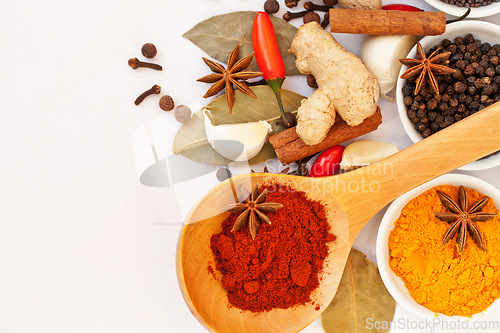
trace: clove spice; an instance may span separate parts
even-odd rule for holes
[[[130,58],[128,62],[129,66],[135,69],[143,67],[161,71],[163,67],[157,64],[147,62],[143,62],[136,58]]]
[[[306,10],[307,11],[296,12],[292,12],[288,11],[283,15],[283,19],[288,22],[293,19],[302,17],[306,15],[306,14],[310,12]]]
[[[332,7],[324,5],[322,5],[314,4],[313,2],[309,1],[305,3],[304,2],[304,7],[306,10],[313,11],[319,11],[328,12]]]
[[[322,22],[321,23],[321,27],[324,29],[329,25],[330,21],[330,12],[328,11],[324,14],[324,18]]]
[[[135,105],[139,105],[144,99],[150,95],[155,94],[159,94],[161,91],[161,87],[155,84],[151,88],[147,90],[137,97],[137,98],[134,103]]]
[[[285,0],[285,5],[290,8],[296,7],[299,4],[297,3],[301,0]]]

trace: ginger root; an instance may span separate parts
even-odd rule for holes
[[[345,50],[333,37],[330,33],[324,30],[318,23],[313,21],[300,27],[293,40],[290,50],[297,56],[296,65],[300,72],[304,74],[312,74],[315,78],[319,88],[307,99],[303,100],[298,110],[298,118],[296,130],[300,138],[309,146],[322,142],[335,120],[336,111],[349,126],[359,125],[363,120],[375,114],[380,91],[379,85],[375,77],[365,66],[359,58]]]
[[[345,8],[350,9],[363,9],[374,10],[378,10],[382,9],[382,5],[381,0],[338,0],[338,3]]]

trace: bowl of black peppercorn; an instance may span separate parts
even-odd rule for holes
[[[439,10],[451,15],[459,17],[459,16],[463,15],[468,8],[471,8],[471,11],[467,18],[477,18],[491,16],[500,13],[500,0],[425,0],[428,4]]]
[[[398,78],[396,89],[396,102],[401,121],[406,132],[412,141],[416,143],[465,118],[483,109],[488,106],[500,101],[500,26],[486,22],[469,20],[449,24],[444,35],[424,37],[420,42],[428,57],[437,49],[436,55],[450,51],[450,58],[441,64],[454,70],[453,74],[435,75],[438,87],[439,93],[435,92],[431,84],[425,83],[417,94],[415,94],[418,75],[409,79]],[[462,167],[460,170],[481,170],[490,168],[500,165],[500,152],[491,155]],[[409,53],[406,58],[417,59],[417,45]],[[410,68],[404,65],[400,72],[400,76]]]

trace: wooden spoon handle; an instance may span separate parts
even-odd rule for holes
[[[359,186],[353,186],[348,196],[355,200],[359,206],[355,211],[366,212],[365,217],[361,219],[358,232],[373,215],[387,204],[402,194],[426,182],[471,162],[500,150],[500,101],[471,116],[391,156],[380,162],[364,168],[342,175],[350,182],[358,182]]]

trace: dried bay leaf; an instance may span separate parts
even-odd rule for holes
[[[227,103],[224,95],[219,96],[206,106],[205,108],[209,110],[212,116],[213,125],[242,123],[262,120],[269,121],[273,128],[273,133],[280,132],[283,128],[275,123],[280,118],[280,113],[276,98],[270,87],[266,85],[253,87],[252,89],[258,98],[255,99],[237,90],[235,94],[236,98],[232,114],[229,114]],[[174,154],[179,154],[185,157],[198,162],[214,164],[245,165],[250,165],[257,164],[276,157],[273,147],[268,143],[266,143],[260,153],[248,162],[235,162],[227,159],[216,152],[208,142],[206,137],[203,114],[201,110],[193,114],[190,120],[182,125],[175,136],[172,150]],[[282,89],[281,95],[285,111],[295,112],[305,97],[290,91]]]
[[[322,324],[326,333],[335,333],[342,332],[347,333],[380,332],[389,332],[389,323],[393,320],[396,303],[385,287],[380,276],[377,266],[372,262],[368,260],[364,254],[354,249],[352,249],[347,261],[341,281],[337,292],[334,298],[330,304],[322,314]],[[381,325],[377,328],[374,328],[376,321]]]
[[[226,63],[231,52],[237,44],[240,44],[240,59],[252,53],[253,51],[251,34],[253,22],[257,12],[253,11],[239,11],[235,12],[214,16],[197,24],[183,35],[206,53],[217,60]],[[282,19],[270,15],[275,31],[276,37],[282,58],[284,62],[287,75],[297,75],[301,74],[297,69],[295,65],[296,56],[288,51],[297,30],[297,28]],[[251,71],[260,71],[254,58],[248,69]]]

